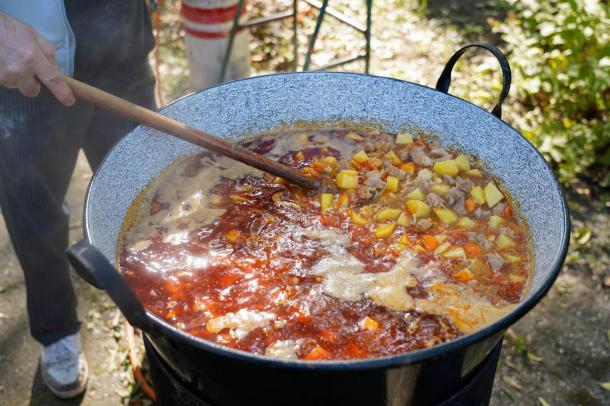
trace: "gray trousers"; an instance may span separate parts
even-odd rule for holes
[[[77,301],[71,281],[65,253],[68,244],[69,224],[69,213],[64,200],[79,151],[82,147],[92,170],[97,169],[106,154],[119,139],[134,128],[135,124],[81,102],[71,107],[61,106],[45,88],[37,98],[26,98],[14,90],[0,88],[0,207],[14,248],[24,272],[31,335],[42,344],[47,345],[76,332],[80,326],[76,311]],[[77,40],[75,77],[146,107],[154,108],[154,79],[146,57],[153,45],[149,16],[142,0],[81,1],[77,7],[69,7],[73,1],[66,1],[68,16]]]

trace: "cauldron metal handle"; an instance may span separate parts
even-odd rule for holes
[[[472,44],[464,47],[459,50],[449,59],[436,84],[436,89],[447,94],[451,83],[451,75],[453,67],[457,61],[465,52],[469,48],[476,47],[485,49],[489,51],[495,56],[499,63],[502,71],[503,78],[503,82],[498,103],[496,105],[490,112],[500,118],[501,118],[501,106],[508,94],[511,84],[511,70],[506,56],[496,47],[490,44]]]
[[[127,320],[131,325],[143,331],[150,333],[152,325],[142,305],[116,269],[97,248],[90,244],[86,240],[82,240],[69,248],[67,252],[68,259],[79,275],[89,283],[99,289],[105,290],[116,304]]]

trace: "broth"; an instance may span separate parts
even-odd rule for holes
[[[127,218],[119,243],[119,261],[121,273],[148,311],[187,333],[228,347],[285,359],[355,359],[390,355],[429,347],[477,330],[509,312],[523,297],[532,268],[525,232],[510,203],[488,174],[472,165],[471,159],[404,133],[396,135],[373,130],[352,130],[339,128],[268,133],[243,142],[245,147],[296,168],[328,185],[328,192],[308,192],[250,167],[205,151],[177,160],[150,184]]]

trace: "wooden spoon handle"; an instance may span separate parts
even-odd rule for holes
[[[279,163],[240,146],[190,127],[180,122],[135,104],[72,78],[64,77],[78,100],[85,101],[98,107],[115,113],[131,120],[195,144],[248,165],[267,172],[308,189],[320,189],[320,184],[314,180],[307,178],[298,170]]]

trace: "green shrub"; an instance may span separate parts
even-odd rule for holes
[[[520,106],[519,111],[525,124],[519,128],[540,150],[556,169],[559,177],[564,183],[569,183],[586,172],[602,174],[596,178],[604,185],[610,185],[610,4],[607,0],[549,0],[545,1],[523,0],[507,0],[513,7],[505,21],[492,21],[492,27],[505,41],[513,69],[514,85],[513,91]]]

